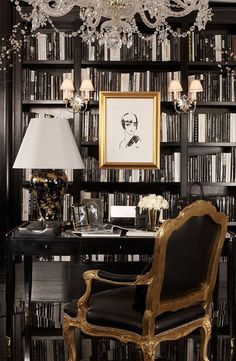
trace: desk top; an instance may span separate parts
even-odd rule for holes
[[[67,230],[55,236],[51,235],[46,236],[42,236],[35,234],[31,236],[23,236],[19,234],[19,229],[17,228],[6,235],[6,244],[8,249],[8,253],[16,255],[64,255],[89,254],[93,254],[97,253],[104,254],[152,254],[155,240],[155,233],[152,237],[134,236],[121,236],[117,237],[112,235],[103,237],[101,236],[97,237],[96,235],[79,237],[73,234],[71,230]]]

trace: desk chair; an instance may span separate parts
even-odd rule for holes
[[[199,200],[183,209],[177,217],[166,221],[160,228],[156,236],[152,264],[142,275],[120,275],[98,270],[85,271],[84,278],[87,287],[86,291],[76,304],[72,303],[65,307],[64,326],[64,337],[69,353],[69,361],[76,361],[76,351],[74,329],[78,328],[87,335],[114,338],[126,343],[131,342],[136,344],[142,351],[144,361],[154,361],[156,346],[162,341],[178,339],[190,333],[194,330],[200,328],[200,361],[209,361],[207,354],[207,348],[211,333],[211,325],[210,304],[216,279],[219,260],[227,229],[227,220],[225,214],[217,212],[215,207],[203,200]],[[92,294],[92,284],[94,280],[111,285],[111,289]]]

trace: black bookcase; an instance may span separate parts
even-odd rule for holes
[[[222,48],[232,40],[236,34],[234,27],[236,12],[236,5],[232,4],[227,7],[215,4],[213,8],[214,17],[212,22],[207,25],[207,30],[192,38],[195,42],[199,40],[199,48],[192,47],[190,37],[183,38],[178,46],[179,58],[175,54],[174,59],[164,60],[158,56],[156,61],[151,60],[150,54],[144,52],[140,61],[138,50],[135,54],[133,60],[124,60],[121,55],[121,60],[104,60],[104,53],[94,44],[93,52],[98,55],[91,60],[88,56],[88,50],[79,38],[72,39],[72,59],[60,60],[56,59],[40,60],[23,58],[22,63],[16,63],[13,69],[12,111],[12,122],[9,121],[7,136],[12,139],[12,152],[8,150],[9,157],[7,166],[11,168],[22,139],[22,113],[41,112],[49,113],[66,112],[63,101],[59,99],[24,99],[22,93],[23,76],[25,69],[60,74],[73,70],[75,86],[78,91],[83,70],[88,68],[91,74],[102,72],[118,73],[147,72],[161,74],[168,72],[180,71],[181,75],[181,82],[186,93],[188,84],[188,77],[193,75],[204,79],[205,74],[218,74],[208,78],[208,92],[213,93],[218,85],[218,79],[227,78],[227,73],[236,70],[236,45],[230,50],[233,54],[230,58],[226,58],[225,51],[221,60],[215,60],[214,42],[210,47],[210,40],[215,41],[215,35],[221,35],[221,42],[218,46]],[[171,103],[166,96],[162,98],[161,111],[171,118],[177,117],[179,121],[178,130],[180,137],[174,141],[167,140],[161,143],[161,156],[170,155],[175,152],[180,152],[180,182],[161,180],[157,178],[143,182],[118,182],[114,179],[101,182],[99,178],[95,179],[88,178],[88,174],[79,171],[74,173],[74,180],[69,189],[73,195],[75,201],[80,201],[81,192],[89,192],[92,197],[104,197],[105,201],[108,193],[115,194],[133,193],[137,194],[158,193],[186,196],[193,181],[197,180],[203,183],[204,193],[218,197],[218,205],[220,209],[228,212],[235,208],[236,194],[236,181],[230,174],[230,181],[222,176],[219,180],[213,182],[195,170],[192,179],[189,175],[193,156],[198,158],[209,177],[212,171],[212,159],[215,154],[231,153],[230,166],[231,172],[235,172],[236,164],[235,154],[236,144],[223,137],[219,140],[207,140],[200,143],[197,132],[200,114],[213,114],[214,121],[218,130],[230,132],[229,127],[221,128],[230,113],[235,114],[236,110],[235,101],[222,95],[227,80],[223,80],[220,97],[214,93],[214,97],[204,98],[205,90],[198,100],[196,113],[192,116],[185,114],[177,116]],[[16,226],[21,222],[22,186],[26,184],[24,180],[23,172],[19,170],[10,171],[10,226]],[[83,125],[85,115],[76,114],[72,117],[67,114],[71,121],[76,139],[84,156],[94,159],[90,165],[97,167],[98,151],[98,141],[85,137]],[[64,29],[74,29],[78,21],[77,14],[73,12],[60,21],[59,28]],[[90,116],[89,121],[94,117],[99,122],[98,103],[95,96],[89,107]],[[185,30],[192,17],[190,17],[175,25]],[[98,84],[95,80],[94,84],[96,90],[108,90],[106,83]],[[228,341],[229,329],[228,326],[217,332],[217,337],[225,334]],[[210,116],[204,115],[205,119],[202,124],[213,124]],[[234,227],[236,220],[234,215],[230,216],[230,226]],[[189,138],[191,124],[195,127],[196,133]],[[195,58],[192,54],[193,48],[201,54]],[[225,167],[221,166],[216,171],[216,177],[220,169],[222,174]],[[223,120],[218,120],[220,113]],[[167,83],[161,85],[167,87]],[[162,87],[158,90],[163,91]],[[213,82],[215,86],[213,91]]]

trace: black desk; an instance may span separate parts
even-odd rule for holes
[[[32,256],[46,256],[55,255],[64,256],[68,255],[73,256],[77,256],[85,254],[121,254],[125,255],[132,254],[152,254],[154,245],[154,237],[112,237],[114,236],[106,237],[77,237],[69,232],[64,232],[62,235],[54,237],[42,237],[34,235],[33,237],[20,237],[17,229],[8,233],[6,237],[7,266],[6,281],[6,294],[7,316],[7,335],[12,338],[13,330],[13,316],[15,296],[15,262],[16,256],[24,256],[24,283],[25,301],[26,309],[28,308],[31,300],[32,276]]]
[[[7,335],[12,337],[12,318],[14,308],[15,288],[15,257],[19,255],[24,255],[24,279],[26,307],[29,306],[31,296],[32,276],[32,256],[37,255],[43,256],[60,255],[107,254],[153,254],[154,238],[132,237],[83,237],[79,238],[74,236],[70,233],[65,233],[56,237],[35,237],[29,238],[19,237],[17,229],[6,235],[7,259],[6,288],[7,322]],[[228,256],[228,277],[227,281],[228,293],[228,310],[230,321],[230,336],[234,350],[235,348],[236,322],[236,304],[235,300],[236,280],[236,268],[235,261],[236,257],[235,242],[235,238],[232,234],[225,242],[223,254]]]

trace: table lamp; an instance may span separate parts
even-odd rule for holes
[[[63,169],[83,169],[84,165],[69,123],[67,119],[59,118],[44,118],[40,117],[31,119],[22,142],[13,166],[13,168],[25,168],[34,169],[30,180],[32,192],[36,197],[41,220],[57,220],[61,221],[61,213],[63,197],[67,188],[68,179]]]

